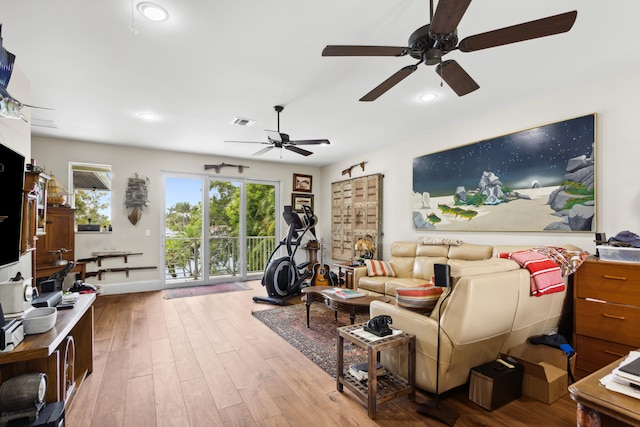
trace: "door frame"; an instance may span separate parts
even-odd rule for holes
[[[230,280],[228,276],[223,277],[209,276],[210,266],[210,257],[208,225],[210,220],[209,203],[209,182],[216,181],[240,182],[240,211],[242,215],[239,219],[240,231],[239,242],[243,242],[239,246],[239,263],[240,267],[238,276],[234,276],[234,280],[254,280],[263,277],[261,272],[247,274],[246,268],[247,264],[246,241],[247,236],[246,227],[246,190],[247,184],[256,184],[273,185],[276,209],[274,218],[275,224],[275,236],[276,242],[280,233],[281,225],[278,219],[278,208],[281,204],[280,199],[281,181],[276,181],[261,179],[203,174],[197,174],[169,171],[161,171],[162,189],[164,203],[161,216],[160,233],[161,237],[160,254],[162,273],[162,289],[170,288],[166,276],[166,206],[167,194],[166,182],[167,178],[175,178],[200,180],[202,186],[201,201],[203,201],[201,240],[201,245],[203,249],[202,262],[202,278],[197,280],[190,280],[179,282],[170,282],[171,288],[186,287],[224,283]]]

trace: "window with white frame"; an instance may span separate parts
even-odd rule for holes
[[[73,197],[72,205],[76,210],[75,212],[78,231],[106,231],[111,229],[111,211],[112,199],[111,192],[112,172],[111,165],[76,163],[70,163],[70,174],[71,186],[73,189],[72,197]]]

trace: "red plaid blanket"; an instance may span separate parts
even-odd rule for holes
[[[525,268],[530,272],[531,282],[531,294],[535,296],[540,296],[551,293],[564,291],[565,287],[562,277],[562,271],[556,262],[534,250],[526,250],[508,253],[501,253],[497,256],[501,258],[511,259],[517,262],[520,266]]]

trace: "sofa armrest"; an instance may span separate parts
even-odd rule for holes
[[[373,301],[370,305],[370,316],[385,315],[391,316],[393,322],[391,327],[416,335],[416,383],[418,387],[431,392],[435,391],[435,379],[438,345],[438,321],[427,316],[396,306],[392,303],[386,303],[379,301]],[[407,376],[407,362],[406,349],[393,348],[381,353],[381,362],[389,371],[403,376]],[[451,361],[452,353],[452,344],[445,332],[441,330],[440,339],[440,355],[441,369],[446,372]],[[447,374],[441,378],[440,388],[441,392],[450,388],[447,383]]]
[[[372,318],[378,315],[390,315],[393,321],[391,327],[410,333],[415,334],[417,339],[417,350],[431,354],[435,357],[437,348],[437,333],[438,325],[437,320],[423,314],[399,307],[392,303],[385,303],[381,301],[372,301],[370,305],[370,315]]]
[[[353,275],[353,283],[354,289],[358,288],[359,281],[361,277],[366,276],[367,276],[367,267],[365,266],[361,266],[363,267],[358,267],[354,268]]]

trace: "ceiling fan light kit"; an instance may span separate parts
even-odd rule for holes
[[[329,45],[324,48],[321,56],[410,56],[419,61],[415,64],[403,67],[360,99],[360,101],[367,102],[375,100],[417,70],[418,65],[436,66],[436,72],[458,96],[464,96],[476,90],[480,87],[466,71],[454,60],[443,60],[443,56],[453,51],[470,52],[520,42],[567,32],[571,29],[577,17],[577,11],[572,11],[467,37],[458,43],[457,28],[472,0],[440,0],[434,13],[433,0],[430,0],[430,23],[415,30],[410,36],[406,47],[398,46]]]

